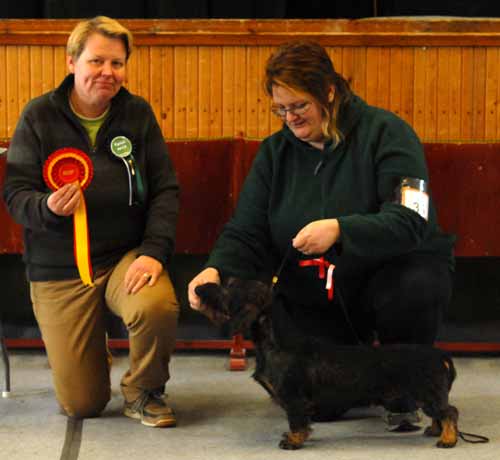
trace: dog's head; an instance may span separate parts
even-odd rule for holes
[[[195,292],[200,298],[202,304],[205,308],[204,313],[215,323],[219,325],[226,322],[230,323],[232,329],[236,332],[245,331],[255,320],[271,303],[272,299],[272,295],[270,287],[266,284],[259,281],[230,278],[227,282],[222,285],[212,283],[208,283],[200,285],[195,288]]]

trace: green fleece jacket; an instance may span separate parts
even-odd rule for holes
[[[453,263],[452,252],[454,237],[442,233],[438,226],[435,209],[431,197],[428,222],[413,210],[394,202],[394,190],[401,177],[413,177],[428,180],[428,173],[422,146],[412,128],[393,113],[369,105],[354,95],[340,110],[339,126],[344,138],[336,147],[327,144],[323,152],[301,141],[286,127],[263,141],[243,187],[235,214],[224,228],[206,264],[216,268],[224,275],[254,278],[274,272],[286,256],[285,265],[298,265],[297,260],[304,257],[295,251],[287,251],[293,238],[306,224],[319,219],[338,218],[341,235],[340,242],[324,254],[325,258],[336,265],[335,276],[355,277],[367,273],[392,259],[412,253],[426,253]],[[309,284],[308,279],[317,278],[318,270],[302,268],[287,272],[305,290],[318,284]]]
[[[93,148],[85,130],[69,106],[68,96],[74,82],[74,76],[69,74],[57,89],[32,100],[26,106],[19,120],[7,154],[7,171],[4,189],[5,202],[14,219],[24,227],[24,259],[30,281],[42,281],[78,278],[73,251],[73,218],[54,215],[48,208],[47,201],[50,192],[42,176],[43,166],[49,155],[60,148],[69,147],[83,150],[92,160],[94,171],[92,180],[84,193],[87,208],[91,258],[94,270],[112,266],[129,250],[137,247],[140,254],[151,256],[166,265],[173,253],[178,211],[178,182],[162,133],[149,104],[142,98],[131,94],[123,87],[112,100],[109,113],[99,130]],[[128,137],[133,145],[133,154],[144,183],[144,200],[129,206],[129,182],[126,168],[122,160],[113,156],[110,149],[110,140],[119,135]]]

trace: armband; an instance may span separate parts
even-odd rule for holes
[[[423,219],[428,220],[429,206],[429,201],[428,186],[427,182],[421,179],[409,177],[402,177],[400,182],[396,189],[396,202],[418,213]]]

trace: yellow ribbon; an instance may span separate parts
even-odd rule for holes
[[[94,286],[91,262],[90,258],[89,239],[87,215],[86,206],[83,192],[80,188],[80,202],[73,216],[74,228],[74,254],[78,270],[83,283],[88,286]]]

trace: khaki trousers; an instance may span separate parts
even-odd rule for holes
[[[125,399],[129,401],[136,399],[142,391],[162,388],[169,378],[169,360],[174,348],[179,307],[171,281],[165,269],[154,286],[145,285],[137,294],[126,294],[123,281],[126,271],[138,254],[133,250],[126,254],[115,267],[96,273],[94,287],[84,286],[80,279],[29,283],[34,312],[42,334],[52,372],[56,396],[66,415],[77,417],[96,416],[103,410],[110,398],[110,372],[104,316],[107,307],[115,314],[121,317],[129,333],[129,368],[122,378],[121,386]]]

